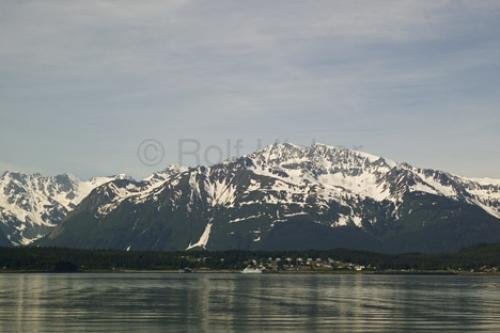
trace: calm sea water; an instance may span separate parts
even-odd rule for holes
[[[361,332],[469,331],[500,332],[500,276],[426,276],[350,275],[257,275],[204,273],[200,274],[156,273],[86,273],[82,274],[0,274],[0,332],[114,332],[119,331],[142,332],[210,332],[281,331],[293,332],[336,331]]]

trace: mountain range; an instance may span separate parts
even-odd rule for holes
[[[139,181],[123,175],[94,178],[86,182],[69,175],[50,177],[7,172],[0,179],[0,245],[23,245],[136,250],[222,250],[231,249],[254,250],[293,250],[347,248],[391,253],[410,252],[448,252],[476,244],[500,241],[500,180],[467,178],[442,171],[419,168],[355,150],[319,144],[302,146],[285,143],[272,145],[247,155],[210,166],[171,167]]]

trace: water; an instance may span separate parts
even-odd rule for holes
[[[500,332],[500,276],[322,275],[225,274],[131,273],[86,273],[82,274],[0,274],[0,332],[186,332],[243,332],[247,331],[328,332],[336,331],[361,332],[469,331]]]

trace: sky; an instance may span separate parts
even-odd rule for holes
[[[251,152],[261,146],[280,140],[309,145],[313,141],[357,149],[421,167],[440,169],[464,176],[500,178],[500,2],[486,0],[316,1],[235,1],[231,0],[111,1],[1,0],[0,5],[0,169],[52,175],[67,172],[83,178],[120,173],[141,177],[172,164],[209,164],[222,157]]]

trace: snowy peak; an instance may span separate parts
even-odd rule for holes
[[[468,202],[478,206],[494,217],[500,218],[500,181],[493,179],[479,179],[462,177],[438,170],[416,168],[406,164],[402,164],[401,169],[412,175],[412,182],[407,184],[410,192],[423,192],[445,197],[460,201]]]
[[[322,144],[315,144],[309,147],[305,147],[288,144],[275,144],[249,156],[254,162],[254,164],[262,169],[271,168],[281,168],[291,170],[301,170],[315,176],[319,175],[340,173],[349,176],[358,176],[366,172],[381,174],[387,174],[396,164],[396,163],[371,154]]]
[[[314,186],[325,189],[329,197],[337,197],[345,194],[369,197],[379,201],[390,199],[389,187],[384,182],[384,178],[388,176],[397,163],[374,155],[362,152],[320,144],[305,147],[288,144],[275,144],[249,156],[253,162],[253,171],[258,174],[279,178],[284,181],[303,187]]]
[[[15,245],[20,244],[26,245],[43,236],[52,228],[62,221],[69,211],[73,210],[87,194],[95,188],[118,177],[97,177],[87,181],[81,181],[77,177],[67,174],[63,174],[55,176],[44,176],[38,173],[30,174],[7,171],[0,178],[0,223],[0,227],[8,237],[10,242]]]
[[[139,181],[129,177],[119,177],[107,182],[101,186],[95,188],[88,197],[92,203],[92,208],[97,218],[101,218],[105,216],[123,202],[129,200],[135,203],[140,203],[150,196],[156,196],[158,191],[174,182],[174,178],[178,178],[183,173],[189,169],[177,166],[170,166],[162,171],[153,173],[153,174]]]
[[[316,144],[306,147],[286,143],[271,145],[248,156],[252,161],[252,171],[261,175],[275,178],[304,188],[314,186],[323,189],[323,194],[330,198],[349,196],[357,196],[382,201],[400,202],[405,194],[413,192],[423,192],[435,195],[473,203],[479,206],[491,215],[500,218],[500,181],[492,179],[469,179],[438,170],[416,168],[406,163],[398,163],[368,153],[322,144]]]
[[[68,175],[60,175],[53,177],[48,177],[37,174],[26,174],[14,172],[6,172],[0,179],[1,202],[0,206],[5,209],[10,208],[14,209],[19,208],[29,212],[34,211],[42,204],[47,205],[54,204],[56,201],[66,208],[78,192],[79,182]],[[44,222],[34,218],[31,222],[43,224]]]
[[[157,183],[164,182],[172,176],[186,171],[189,169],[185,167],[175,165],[171,165],[162,171],[156,172],[147,177],[143,179],[145,182],[152,183]]]

